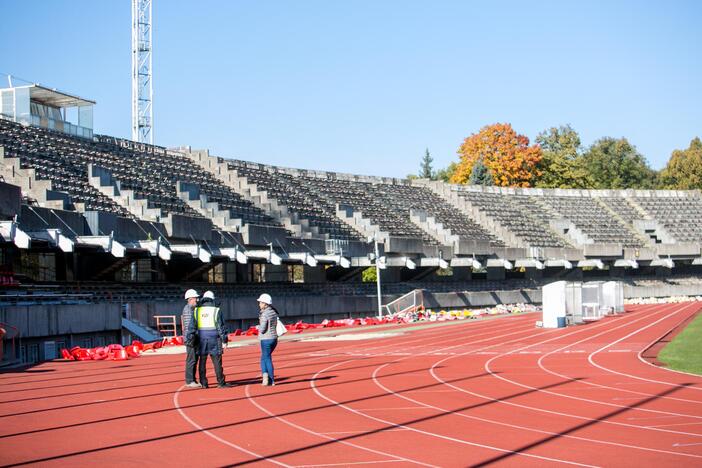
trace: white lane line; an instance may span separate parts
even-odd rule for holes
[[[673,447],[682,447],[693,446],[697,446],[702,445],[702,442],[698,443],[683,443],[685,444],[675,443],[674,442]]]
[[[442,337],[445,336],[446,331],[440,328],[430,328],[419,330],[415,338],[398,342],[386,343],[371,347],[364,347],[364,350],[375,350],[385,348],[396,348],[399,346],[405,346],[405,349],[420,348],[428,345],[422,344],[415,346],[406,346],[411,343],[426,343],[426,340],[438,336]],[[505,330],[521,329],[524,323],[532,318],[522,316],[507,320],[497,326],[493,323],[487,321],[479,322],[469,322],[476,325],[470,327],[471,331],[479,333],[477,336],[483,336],[488,335]],[[205,429],[185,414],[179,403],[179,393],[186,387],[182,386],[174,394],[173,398],[174,406],[180,415],[186,422],[206,435],[223,444],[241,451],[257,458],[265,458],[258,454],[228,441]],[[350,348],[354,348],[357,344],[351,344],[334,348],[334,352],[337,353],[341,350]],[[279,368],[287,368],[293,365],[299,366],[299,362],[290,362],[289,365],[277,366]],[[269,462],[282,466],[290,466],[272,459],[268,459]],[[307,359],[304,364],[314,363],[320,359]],[[235,366],[235,363],[230,366],[226,366],[225,371],[229,368]],[[306,431],[305,427],[299,429]],[[327,356],[319,356],[322,358]]]
[[[337,463],[325,464],[303,465],[296,465],[296,468],[306,468],[321,467],[344,466],[348,466],[366,464],[372,464],[389,463],[402,462],[402,460],[379,460],[377,461],[367,461],[355,462]]]
[[[420,404],[448,414],[454,414],[457,416],[523,430],[525,429],[534,432],[566,438],[627,448],[678,455],[687,456],[686,454],[681,454],[677,452],[672,452],[656,449],[600,440],[553,432],[516,425],[470,415],[463,412],[456,412],[424,403],[396,392],[386,387],[378,380],[377,375],[381,368],[394,363],[387,363],[377,368],[373,373],[373,380],[376,385],[386,392],[416,404]],[[482,396],[471,392],[465,391],[443,381],[434,374],[434,369],[440,364],[452,358],[446,358],[435,363],[430,370],[435,379],[446,385],[459,389],[461,391],[488,399],[494,402],[504,402],[500,399],[496,399]],[[504,343],[505,344],[516,340],[511,340]],[[583,418],[595,421],[595,419]],[[640,426],[632,426],[638,428]],[[696,457],[694,455],[689,456]]]
[[[702,418],[702,416],[698,416],[651,409],[638,407],[636,408],[629,408],[628,406],[580,397],[537,388],[502,376],[498,373],[493,372],[490,367],[491,363],[497,359],[512,354],[517,351],[558,339],[560,337],[556,337],[546,341],[529,345],[519,349],[507,352],[487,360],[484,366],[485,370],[494,377],[509,383],[513,385],[532,390],[542,393],[580,401],[588,402],[600,405],[616,407],[633,411],[640,411],[661,414],[665,414],[686,417]],[[621,325],[607,329],[593,336],[588,337],[573,344],[577,344],[609,332],[623,328],[649,318],[647,314],[642,317],[632,321],[627,321]],[[542,365],[542,361],[547,355],[543,355],[537,362],[541,369],[550,374],[555,375],[573,382],[574,379],[547,369]],[[607,325],[611,322],[604,322],[587,328],[580,329],[562,336],[570,336]],[[586,380],[580,380],[579,382],[607,388],[607,386],[591,383]],[[617,390],[630,393],[639,393],[629,390],[619,389],[613,388]],[[617,319],[617,323],[623,321],[624,317]],[[681,311],[687,306],[682,306],[676,313]],[[668,399],[679,400],[681,399],[670,397]],[[667,318],[670,314],[669,313],[661,319]],[[655,395],[643,394],[643,396],[653,396]],[[696,434],[690,434],[696,436],[701,436]]]
[[[245,388],[245,394],[249,402],[263,412],[281,422],[292,427],[307,433],[333,442],[342,444],[379,455],[382,455],[398,461],[403,461],[423,466],[435,467],[433,465],[427,464],[419,461],[373,449],[366,447],[341,439],[326,435],[322,433],[308,429],[292,422],[282,417],[277,415],[261,405],[257,401],[251,397],[250,388],[248,384]],[[342,361],[345,363],[350,361]]]
[[[698,305],[695,303],[688,303],[679,310],[670,313],[660,319],[655,321],[644,327],[634,331],[603,347],[595,351],[588,356],[588,360],[590,364],[602,370],[604,370],[610,373],[625,376],[631,378],[648,382],[657,383],[669,386],[681,388],[687,388],[693,390],[702,391],[702,387],[695,387],[678,384],[670,382],[662,381],[651,379],[613,370],[602,366],[594,362],[594,356],[604,350],[624,340],[645,330],[678,313],[691,305]]]
[[[195,428],[204,434],[223,444],[247,454],[253,457],[273,463],[280,466],[291,467],[291,466],[271,458],[269,458],[228,441],[205,429],[189,417],[181,408],[179,402],[179,394],[182,389],[186,388],[185,386],[181,386],[174,394],[173,401],[175,407],[182,418]]]
[[[424,406],[410,406],[408,407],[397,407],[375,408],[357,408],[358,411],[381,411],[402,410],[423,410],[430,409]]]
[[[230,442],[205,429],[188,416],[181,407],[179,401],[179,393],[187,387],[182,386],[173,394],[173,403],[180,416],[189,424],[199,431],[217,441],[225,445],[257,458],[268,461],[280,466],[291,466],[273,459],[269,459],[259,454],[238,445]],[[385,343],[381,345],[365,349],[377,349],[387,347],[395,347],[406,344],[426,340],[427,337],[420,333],[420,337],[398,343]],[[429,338],[435,335],[445,335],[445,330],[427,334]],[[485,325],[484,327],[476,327],[480,331],[487,330],[489,333],[494,331]],[[514,328],[514,323],[507,323],[505,327],[499,327],[499,331],[503,328]],[[335,351],[354,346],[353,344],[336,348]],[[278,366],[280,368],[287,368],[291,365]],[[306,362],[313,362],[319,359],[311,359]],[[225,370],[235,365],[227,366]],[[299,366],[299,362],[293,364],[295,364]]]
[[[566,413],[535,407],[495,398],[467,390],[445,381],[436,374],[436,367],[453,358],[449,357],[436,362],[430,369],[430,373],[434,379],[441,383],[458,391],[494,402],[506,405],[553,415],[562,416],[574,419],[588,421],[596,421],[603,424],[639,429],[648,429],[654,431],[684,435],[699,436],[698,434],[676,431],[665,429],[654,428],[606,420],[602,420]],[[580,330],[563,336],[567,336],[585,331]],[[594,327],[602,326],[605,324],[599,324]],[[599,441],[602,443],[610,443],[605,441]],[[496,421],[495,424],[502,424]]]
[[[556,353],[572,346],[576,346],[605,334],[612,330],[617,330],[624,327],[632,323],[638,323],[646,317],[644,317],[604,331],[577,341],[569,345],[566,345],[544,355],[537,362],[539,368],[548,373],[555,376],[573,381],[574,379],[567,375],[559,373],[544,366],[544,361],[552,354]],[[582,383],[588,386],[613,390],[620,392],[649,397],[655,396],[653,394],[620,388],[583,380]],[[700,403],[699,401],[686,399],[666,395],[658,398],[692,403]],[[651,313],[665,312],[665,307],[660,311]],[[617,383],[618,387],[624,383]],[[685,309],[683,306],[680,310]]]
[[[330,398],[321,393],[316,385],[316,381],[319,375],[328,371],[339,365],[345,364],[351,361],[346,361],[329,366],[316,373],[310,382],[310,384],[315,393],[327,401],[351,412],[359,415],[382,423],[394,428],[404,428],[417,433],[457,443],[515,455],[524,457],[533,458],[572,465],[592,467],[594,465],[589,465],[553,458],[522,452],[518,452],[493,446],[473,442],[423,430],[379,418],[363,413]],[[383,364],[382,367],[388,364]]]
[[[670,424],[654,425],[650,425],[646,427],[665,427],[682,426],[686,426],[701,425],[702,423],[702,422],[688,422],[686,423],[678,423]]]
[[[329,435],[334,434],[361,434],[366,433],[370,431],[373,431],[375,429],[364,429],[366,430],[346,431],[336,431],[324,432],[320,432],[320,434],[325,434]],[[392,432],[405,431],[408,429],[400,428],[398,429],[388,429],[383,432]]]

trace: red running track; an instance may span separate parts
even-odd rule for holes
[[[631,306],[625,314],[582,326],[549,330],[533,328],[537,315],[531,314],[496,319],[382,329],[403,334],[383,338],[352,341],[282,341],[274,354],[278,386],[258,386],[258,348],[250,346],[228,350],[224,358],[228,380],[239,385],[228,389],[191,390],[182,388],[182,355],[146,357],[126,362],[50,362],[24,372],[0,374],[0,465],[39,464],[49,466],[139,465],[196,466],[250,465],[309,466],[467,466],[498,465],[529,466],[567,465],[586,466],[702,466],[702,377],[657,368],[640,358],[640,352],[701,308],[700,302],[663,305]],[[310,334],[295,339],[310,339]]]

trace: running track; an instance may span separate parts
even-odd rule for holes
[[[404,333],[380,339],[352,341],[282,341],[274,354],[278,386],[271,388],[258,386],[258,348],[251,346],[227,350],[224,358],[227,378],[239,384],[229,389],[188,390],[181,387],[183,355],[144,357],[126,362],[49,362],[22,373],[0,373],[0,465],[85,466],[91,465],[174,466],[276,465],[281,466],[507,466],[702,466],[702,378],[655,367],[640,359],[639,353],[702,307],[701,303],[631,306],[628,313],[583,326],[551,330],[535,329],[536,314],[428,326],[382,329]]]

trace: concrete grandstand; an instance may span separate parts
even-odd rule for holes
[[[65,107],[90,107],[94,102],[41,87],[24,92],[12,87],[1,93],[26,98],[26,112],[0,107],[0,176],[0,322],[16,328],[23,341],[13,360],[29,363],[56,357],[55,349],[76,345],[97,346],[149,332],[157,315],[178,314],[182,292],[189,287],[215,290],[229,325],[244,328],[257,319],[254,297],[264,291],[272,294],[289,320],[335,318],[372,314],[375,309],[374,284],[361,282],[361,272],[374,264],[372,239],[380,242],[384,303],[415,289],[424,289],[427,305],[437,308],[473,307],[516,302],[540,302],[540,286],[555,279],[612,278],[624,280],[626,297],[693,295],[702,294],[702,195],[697,191],[520,189],[453,185],[425,180],[406,180],[278,167],[210,155],[208,151],[185,147],[169,149],[92,133],[92,111],[81,110],[82,122],[64,122]]]

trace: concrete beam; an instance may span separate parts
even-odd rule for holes
[[[116,258],[124,258],[126,251],[126,247],[114,239],[112,235],[108,236],[78,236],[75,240],[75,244],[89,246],[99,246],[104,252],[112,254]]]
[[[30,246],[31,240],[30,236],[20,229],[16,222],[12,221],[0,221],[0,237],[4,238],[5,241],[14,243],[19,249],[28,249]]]

